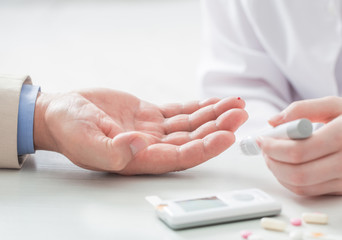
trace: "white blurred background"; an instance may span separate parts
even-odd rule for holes
[[[143,99],[159,104],[169,102],[188,101],[199,97],[197,78],[197,67],[200,55],[200,37],[201,25],[199,0],[94,0],[90,1],[72,0],[0,0],[0,73],[13,74],[29,74],[36,85],[41,85],[43,91],[47,92],[68,91],[73,89],[89,87],[108,87],[132,93]]]

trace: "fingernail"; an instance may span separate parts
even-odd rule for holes
[[[271,123],[277,123],[282,122],[280,121],[284,119],[284,114],[282,113],[280,113],[270,118],[269,121]]]
[[[255,141],[259,147],[260,148],[262,148],[262,144],[263,138],[262,136],[258,136],[255,140]]]
[[[206,103],[212,100],[212,98],[208,98],[206,99],[205,99],[199,102],[200,107],[201,106],[204,105],[208,104]]]
[[[129,146],[133,155],[134,155],[138,152],[142,150],[148,146],[147,142],[142,139],[143,138],[137,137],[130,143],[130,145]]]

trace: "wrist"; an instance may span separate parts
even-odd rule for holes
[[[48,94],[40,92],[38,94],[35,106],[34,119],[33,133],[34,143],[35,150],[42,150],[57,151],[54,148],[53,140],[50,133],[48,126],[48,122],[46,117],[46,113],[50,103],[52,99],[52,96]]]

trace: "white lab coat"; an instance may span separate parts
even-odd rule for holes
[[[267,119],[287,106],[293,101],[342,94],[342,61],[339,56],[342,42],[341,0],[202,0],[203,20],[203,42],[202,61],[200,67],[200,78],[204,97],[217,96],[221,97],[232,96],[239,96],[246,99],[251,125],[248,127],[266,125]]]

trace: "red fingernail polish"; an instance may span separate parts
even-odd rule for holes
[[[240,96],[239,98],[238,96],[237,100],[241,100]]]

